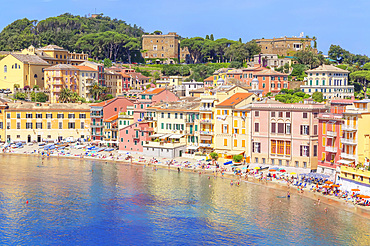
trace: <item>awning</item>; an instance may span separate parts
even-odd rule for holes
[[[340,160],[339,159],[338,163],[345,164],[349,165],[347,164],[351,164],[355,161],[343,160],[344,159]]]
[[[210,140],[208,141],[212,140],[212,136],[210,136],[200,135],[200,140]]]
[[[155,138],[163,136],[165,134],[154,134],[149,137],[151,138]]]
[[[212,103],[216,100],[212,99],[205,99],[200,101],[203,103]]]
[[[226,155],[240,155],[246,151],[238,151],[234,150],[232,151],[226,151]]]
[[[196,146],[187,146],[187,149],[194,150],[196,150],[200,147]]]
[[[170,136],[172,135],[170,134],[164,134],[166,135],[162,135],[162,136],[158,138],[161,139],[165,139],[169,137]]]
[[[184,136],[185,135],[179,134],[174,134],[169,137],[171,139],[178,139]]]

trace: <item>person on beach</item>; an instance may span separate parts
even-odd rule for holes
[[[233,181],[231,179],[230,185],[232,186],[233,185]]]
[[[287,198],[290,198],[290,192],[288,190],[287,194]]]

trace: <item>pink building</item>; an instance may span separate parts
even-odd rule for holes
[[[122,128],[119,132],[119,150],[127,151],[132,152],[142,152],[143,150],[143,145],[146,141],[150,141],[150,137],[149,137],[153,132],[153,128],[150,128],[148,122],[136,122],[124,128]]]
[[[154,115],[152,115],[152,112],[147,112],[147,108],[160,102],[169,102],[178,101],[179,99],[175,94],[168,90],[164,88],[149,88],[138,95],[135,103],[134,112],[134,121],[147,120],[153,120]]]
[[[336,173],[337,167],[340,166],[340,157],[342,150],[341,137],[342,139],[342,131],[341,126],[344,120],[343,117],[343,113],[348,105],[352,105],[353,100],[341,99],[343,100],[332,100],[330,104],[330,110],[331,111],[319,114],[318,119],[319,119],[318,148],[318,172],[330,174],[334,178]]]
[[[279,103],[275,101],[267,102],[253,103],[251,106],[251,127],[252,134],[251,163],[265,164],[275,166],[285,166],[305,168],[311,170],[317,170],[318,154],[318,114],[327,111],[327,107],[322,104],[305,104],[301,103],[293,104],[287,104]]]
[[[125,112],[128,106],[132,106],[134,104],[126,98],[122,97],[116,97],[116,98],[91,105],[91,115],[90,113],[91,121],[91,132],[92,140],[104,140],[104,126],[103,122],[108,119],[122,111]]]

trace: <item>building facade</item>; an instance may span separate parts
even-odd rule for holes
[[[311,70],[307,70],[308,77],[305,78],[305,85],[301,85],[300,87],[302,91],[310,95],[311,95],[315,92],[322,92],[324,99],[339,99],[352,98],[354,95],[354,85],[349,85],[349,81],[348,77],[349,71],[338,68],[332,65],[327,65],[323,64],[317,68]]]
[[[311,43],[314,41],[312,38],[306,38],[302,37],[287,37],[268,39],[258,39],[254,41],[261,47],[261,53],[264,54],[276,54],[281,56],[285,56],[294,55],[294,53],[300,50],[310,47],[312,47]],[[316,52],[318,50],[314,49],[312,49]]]
[[[86,66],[75,66],[79,71],[78,75],[79,75],[78,81],[79,83],[78,87],[79,89],[79,96],[84,98],[88,101],[93,101],[94,99],[91,90],[94,85],[99,83],[98,76],[98,71],[90,67]]]

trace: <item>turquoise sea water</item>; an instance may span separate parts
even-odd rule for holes
[[[151,167],[135,166],[101,162],[64,159],[46,159],[42,162],[39,157],[0,156],[0,245],[189,245],[220,245],[370,245],[370,220],[351,213],[328,206],[328,213],[324,212],[324,204],[315,207],[312,200],[293,194],[290,200],[277,198],[286,194],[282,191],[254,184],[230,185],[230,180],[189,173],[178,173],[174,171],[163,170],[153,171]]]

